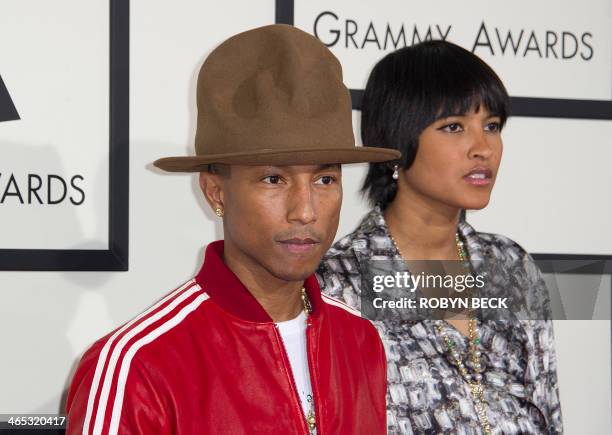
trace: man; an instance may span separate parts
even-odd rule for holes
[[[322,295],[313,273],[336,234],[341,202],[341,163],[398,159],[397,151],[355,148],[352,134],[350,97],[342,82],[340,63],[317,39],[288,25],[271,25],[231,37],[210,54],[198,76],[198,118],[195,157],[168,157],[154,163],[168,171],[200,172],[200,185],[208,203],[223,221],[224,239],[208,246],[201,272],[148,310],[94,344],[82,358],[67,398],[68,434],[350,434],[385,434],[386,363],[383,348],[375,328],[355,311],[329,297]]]

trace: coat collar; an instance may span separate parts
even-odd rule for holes
[[[273,323],[272,319],[239,279],[226,265],[223,260],[224,244],[223,239],[210,243],[206,248],[204,262],[195,279],[202,289],[222,308],[226,311],[244,320],[262,323]],[[313,310],[310,316],[317,317],[322,314],[323,303],[319,285],[313,273],[303,283],[311,302]]]

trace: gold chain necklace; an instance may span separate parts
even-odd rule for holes
[[[491,435],[491,428],[486,411],[486,403],[482,381],[482,373],[484,370],[480,362],[481,353],[479,346],[481,342],[477,332],[477,322],[473,310],[469,308],[468,315],[468,339],[469,343],[468,352],[475,374],[471,375],[463,362],[463,356],[456,350],[454,341],[444,332],[443,321],[439,320],[435,324],[436,329],[443,340],[457,367],[463,379],[468,383],[479,422],[484,431],[484,435]],[[468,261],[468,254],[464,247],[464,243],[457,232],[455,235],[455,242],[459,259],[462,263]],[[388,233],[399,255],[404,258],[394,238]]]
[[[314,391],[313,393],[311,404],[308,414],[306,416],[306,420],[309,430],[311,434],[315,432],[316,426],[316,419],[314,411]],[[304,287],[301,287],[301,298],[303,306],[303,309],[307,317],[312,311],[312,306],[310,300]]]

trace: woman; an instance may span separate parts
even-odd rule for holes
[[[532,259],[518,244],[503,236],[476,232],[462,217],[464,209],[482,209],[488,204],[502,156],[501,131],[508,116],[509,98],[503,84],[491,68],[470,52],[449,42],[429,41],[401,49],[386,56],[372,69],[363,98],[361,131],[364,145],[397,149],[403,153],[397,165],[371,164],[362,189],[374,208],[365,216],[356,230],[336,243],[325,257],[318,273],[324,291],[360,309],[361,279],[370,260],[463,260],[477,270],[476,263],[486,261],[496,263],[499,274],[512,278],[512,290],[529,292],[547,300],[544,283]],[[469,312],[447,320],[424,319],[419,321],[388,320],[375,323],[386,346],[388,363],[388,426],[390,434],[533,434],[562,432],[551,320],[485,320]]]

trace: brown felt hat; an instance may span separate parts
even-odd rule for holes
[[[201,172],[206,170],[208,164],[215,163],[254,165],[282,165],[377,162],[399,159],[400,153],[395,150],[372,147],[356,147],[352,129],[351,102],[349,93],[342,81],[342,70],[339,61],[318,39],[292,26],[286,25],[269,25],[241,33],[226,40],[209,55],[200,70],[197,85],[197,100],[198,112],[195,142],[196,156],[168,157],[155,161],[154,165],[167,171]]]

